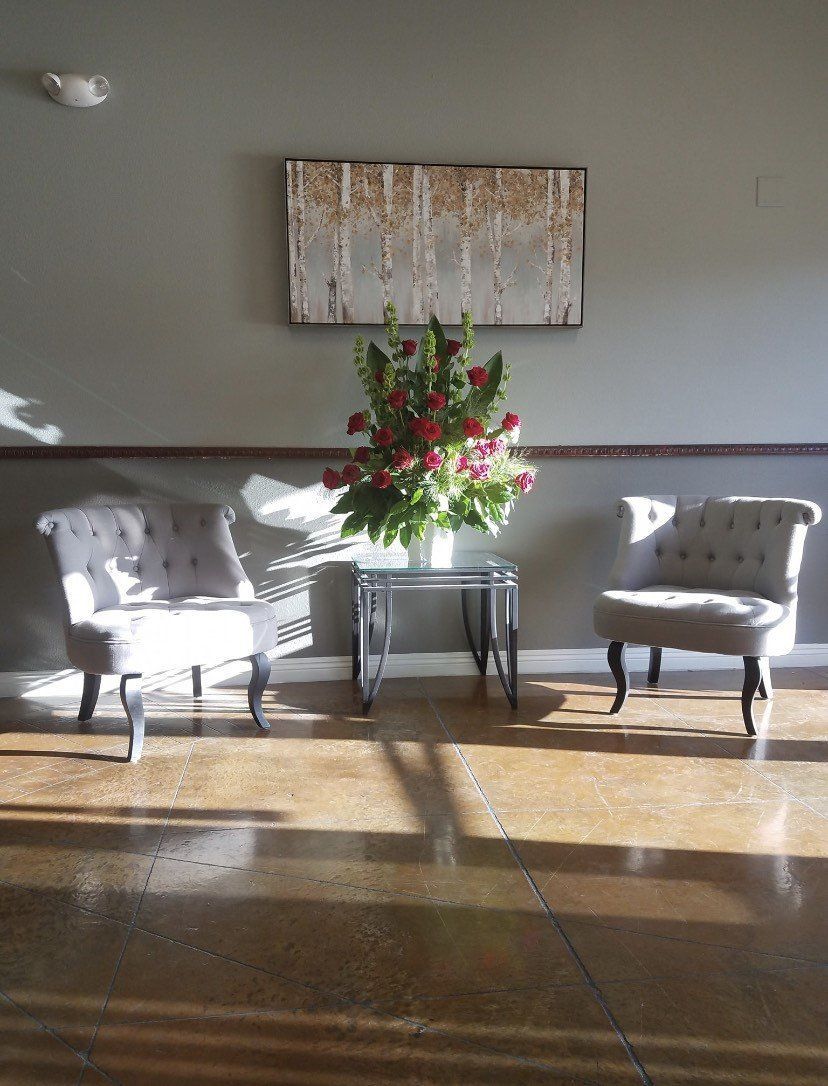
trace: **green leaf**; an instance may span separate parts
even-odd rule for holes
[[[400,541],[403,547],[407,548],[411,541],[412,529],[410,525],[403,525],[400,530],[399,535]]]
[[[423,489],[419,488],[415,490],[410,499],[408,504],[413,505],[417,504],[423,496]]]
[[[447,340],[443,329],[437,317],[432,315],[427,328],[434,333],[436,342],[436,356],[445,358],[447,351]]]
[[[353,511],[354,505],[353,496],[351,492],[345,492],[339,499],[331,509],[331,513],[345,513]]]
[[[384,370],[387,364],[393,365],[392,361],[372,340],[369,344],[366,355],[366,360],[372,374],[379,370]]]
[[[502,352],[497,352],[486,364],[484,368],[489,375],[489,382],[482,388],[473,388],[465,401],[465,405],[468,416],[473,417],[479,417],[485,415],[489,407],[497,394],[503,378],[503,367]]]

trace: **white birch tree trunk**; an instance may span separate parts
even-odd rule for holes
[[[339,280],[342,308],[342,323],[350,324],[354,322],[353,297],[353,284],[351,260],[351,235],[352,231],[351,208],[351,164],[343,161],[340,190],[340,236],[339,241],[340,263]]]
[[[463,213],[461,223],[461,257],[460,261],[461,277],[461,315],[471,314],[472,301],[471,256],[473,201],[473,185],[467,177],[463,177],[461,181],[461,192],[463,200]]]
[[[294,197],[294,176],[293,163],[289,160],[286,164],[286,180],[288,215],[288,245],[289,267],[290,317],[291,323],[300,323],[301,317],[298,295],[298,272],[297,261],[295,204]]]
[[[309,323],[309,311],[308,288],[306,264],[306,230],[304,180],[304,164],[301,160],[296,162],[296,255],[298,274],[299,311],[301,323]]]
[[[424,323],[424,317],[421,260],[422,179],[423,169],[422,165],[415,165],[413,169],[412,190],[412,279],[413,301],[413,323]]]
[[[572,218],[569,208],[569,171],[561,171],[561,197],[560,220],[562,227],[562,235],[560,274],[557,307],[557,324],[568,324],[570,306],[572,239]]]
[[[330,276],[326,281],[328,293],[327,322],[336,324],[338,279],[340,264],[340,238],[338,222],[335,218],[332,224],[331,247],[331,271]]]
[[[553,324],[554,266],[556,251],[555,243],[560,211],[560,181],[559,170],[550,168],[547,172],[547,189],[546,208],[545,277],[543,299],[543,323],[549,325]]]
[[[383,206],[380,224],[381,256],[381,271],[380,275],[383,297],[383,317],[388,304],[393,301],[393,262],[392,241],[393,219],[393,164],[383,164],[382,170],[383,190]]]
[[[503,192],[502,169],[496,168],[495,175],[494,209],[490,203],[487,209],[487,226],[490,248],[492,253],[493,279],[494,325],[502,325],[503,320],[502,301],[503,288],[502,267],[503,211]]]
[[[428,168],[424,166],[422,185],[422,223],[427,309],[428,318],[437,314],[438,293],[436,266],[435,237],[433,227],[433,218],[431,198],[431,187]]]

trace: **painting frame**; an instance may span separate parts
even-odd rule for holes
[[[580,329],[584,325],[587,201],[589,167],[585,166],[568,166],[460,163],[404,161],[385,161],[369,159],[339,159],[312,157],[285,157],[283,161],[284,246],[288,289],[287,306],[289,326],[295,327],[361,328],[383,327],[383,320],[341,320],[295,319],[295,308],[291,298],[291,286],[294,276],[292,247],[290,242],[292,185],[289,165],[299,163],[361,166],[390,166],[410,169],[432,167],[440,169],[458,169],[476,171],[538,171],[579,172],[582,176],[582,206],[580,214],[580,247],[579,274],[577,279],[579,295],[578,320],[563,323],[539,321],[515,321],[501,322],[473,319],[477,328],[535,328],[553,330]],[[403,327],[416,327],[425,322],[405,319],[401,314],[399,323]],[[448,327],[457,327],[461,321],[441,318],[442,322]]]

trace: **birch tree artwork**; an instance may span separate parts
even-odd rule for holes
[[[285,169],[290,322],[298,324],[383,324],[386,303],[395,302],[401,324],[422,324],[434,315],[444,324],[460,324],[464,313],[471,313],[477,325],[581,326],[582,318],[585,170],[572,168],[524,168],[352,162],[286,159]]]

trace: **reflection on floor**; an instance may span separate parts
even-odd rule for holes
[[[117,701],[104,698],[92,726],[78,726],[70,703],[5,701],[0,716],[0,1075],[3,1086],[278,1084],[627,1083],[815,1086],[826,1081],[824,864],[828,791],[821,769],[828,718],[828,671],[777,671],[777,696],[756,742],[743,734],[736,673],[665,674],[660,692],[636,691],[621,717],[607,717],[612,695],[602,677],[524,680],[519,710],[510,711],[495,680],[445,679],[387,681],[370,720],[361,719],[351,684],[292,685],[270,690],[270,735],[255,733],[241,691],[210,691],[196,708],[186,696],[148,696],[146,753],[138,766],[124,764],[125,728]]]

